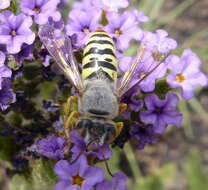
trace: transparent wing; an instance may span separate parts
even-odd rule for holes
[[[73,55],[73,51],[71,41],[71,39],[64,35],[59,31],[57,30],[52,26],[48,24],[44,25],[42,25],[39,30],[39,36],[44,45],[47,49],[58,65],[66,76],[71,82],[76,89],[80,92],[82,92],[84,88],[83,82],[78,69],[78,64],[75,59]]]
[[[131,67],[129,71],[125,73],[121,81],[120,82],[120,86],[118,87],[117,96],[119,97],[123,96],[124,93],[128,90],[128,86],[136,69],[138,66],[138,65],[142,59],[144,55],[145,49],[146,48],[142,47],[141,48],[138,53],[136,59],[134,63]]]
[[[128,86],[128,85],[131,80],[131,78],[127,80],[129,80],[127,85],[122,89],[118,93],[118,97],[122,97],[122,96],[130,91],[134,88],[136,87],[144,80],[149,76],[155,71],[159,68],[159,67],[166,59],[170,54],[171,53],[164,55],[160,61],[154,66],[149,68],[148,71],[145,72],[138,81],[133,84],[134,85]],[[138,64],[141,60],[144,54],[144,52],[138,55],[140,55],[137,60],[136,58],[136,60],[132,67],[137,67]],[[126,80],[128,79],[124,79],[121,81],[125,80]],[[143,48],[142,52],[144,50]],[[138,63],[135,62],[139,61],[138,62]],[[124,83],[126,81],[122,82]],[[132,72],[134,72],[133,70]]]

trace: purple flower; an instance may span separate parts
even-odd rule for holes
[[[45,58],[43,63],[42,61],[42,64],[46,67],[48,67],[50,65],[50,61],[52,58],[52,57],[48,55],[47,54]]]
[[[94,10],[95,10],[95,6],[93,4],[93,0],[81,0],[83,1],[74,2],[73,5],[73,9],[71,10],[89,11]]]
[[[48,23],[56,29],[61,30],[64,28],[64,21],[61,19],[57,21],[54,21],[52,17],[50,16],[48,19]]]
[[[135,91],[135,89],[133,90],[129,91],[131,92],[126,93],[122,99],[122,103],[128,104],[127,105],[127,109],[122,115],[124,119],[129,119],[131,112],[131,111],[138,112],[143,106],[143,102],[140,100],[135,98],[135,96],[140,92]]]
[[[96,29],[100,27],[99,22],[99,20],[101,16],[101,14],[95,10],[93,10],[89,12],[87,12],[79,10],[74,10],[69,13],[69,18],[68,23],[66,26],[66,31],[67,35],[71,36],[74,34],[76,34],[77,38],[77,45],[79,46],[83,46],[90,33],[95,31]]]
[[[136,18],[140,25],[141,24],[147,22],[149,20],[147,16],[144,15],[144,12],[140,11],[139,12],[136,8],[132,8],[130,11],[130,13],[132,13]]]
[[[45,156],[52,159],[63,159],[64,157],[64,150],[66,142],[65,138],[61,137],[57,137],[53,135],[50,136],[44,139],[39,140],[37,144],[38,148],[38,152],[44,156]]]
[[[89,155],[93,155],[99,159],[100,160],[105,160],[109,159],[112,155],[112,151],[110,150],[109,146],[105,144],[98,148],[91,150],[86,150],[87,148],[89,149],[84,141],[83,137],[81,137],[81,135],[76,131],[74,130],[70,132],[70,139],[73,146],[71,149],[72,155],[72,161],[74,161],[78,157],[81,152],[87,156]]]
[[[83,151],[85,151],[86,147],[86,145],[83,138],[81,136],[77,131],[74,130],[70,132],[70,140],[73,146],[72,145],[71,152],[73,153],[72,156],[72,160],[75,160],[79,154]]]
[[[199,86],[206,86],[208,83],[207,77],[200,71],[200,68],[201,62],[197,55],[190,50],[191,49],[185,49],[180,59],[179,57],[175,55],[169,56],[166,62],[168,63],[168,67],[171,71],[171,72],[167,77],[167,82],[170,86],[172,88],[181,88],[183,98],[187,100],[193,97],[194,95],[194,87]]]
[[[60,160],[60,161],[56,163],[54,170],[60,181],[56,184],[54,189],[57,190],[92,190],[95,185],[100,182],[103,181],[104,177],[103,171],[99,168],[97,167],[89,166],[85,157],[81,156],[74,164],[70,165],[68,161],[64,160]]]
[[[109,149],[109,145],[105,144],[104,144],[96,150],[95,151],[94,150],[92,154],[96,155],[99,160],[107,160],[112,156],[112,152],[110,148]]]
[[[171,50],[175,49],[177,47],[177,43],[176,41],[172,39],[167,37],[168,35],[168,33],[164,30],[163,30],[159,29],[161,30],[156,30],[156,33],[154,33],[147,31],[144,32],[144,36],[142,40],[142,46],[145,46],[154,53],[164,54],[169,52]]]
[[[97,8],[104,9],[102,10],[109,11],[118,11],[118,9],[123,8],[129,7],[128,6],[128,0],[94,0],[92,1],[94,6]]]
[[[176,110],[176,106],[177,106],[179,100],[176,94],[172,93],[168,93],[165,98],[165,99],[162,100],[158,98],[155,94],[151,94],[146,96],[144,101],[147,109],[147,111],[143,112],[140,113],[140,117],[142,121],[143,122],[147,124],[152,124],[154,128],[154,132],[157,133],[163,133],[166,127],[170,124],[179,127],[183,118],[181,114]]]
[[[138,27],[138,22],[136,18],[133,14],[128,12],[124,12],[123,14],[113,12],[108,14],[107,15],[107,19],[109,23],[108,24],[105,28],[105,30],[111,34],[116,40],[118,49],[122,50],[128,48],[131,40],[141,40],[143,34],[142,30]]]
[[[11,80],[6,78],[6,79],[3,80],[1,84],[0,95],[0,110],[3,111],[7,109],[12,102],[13,104],[16,100],[16,96],[13,91],[12,88]]]
[[[0,9],[5,9],[9,7],[10,5],[10,1],[12,0],[1,0],[0,3]]]
[[[61,5],[62,4],[65,4],[69,1],[67,0],[60,0]]]
[[[154,129],[152,125],[142,125],[136,122],[135,122],[131,124],[133,125],[132,126],[130,132],[131,137],[136,141],[137,147],[138,149],[142,149],[147,145],[155,143],[157,140],[157,138],[153,136],[154,134]]]
[[[105,180],[97,185],[96,188],[96,190],[127,190],[126,183],[127,185],[127,177],[122,173],[118,173],[114,174],[112,178],[112,182],[109,182]]]
[[[133,86],[135,84],[145,75],[150,71],[158,64],[159,64],[159,61],[155,61],[150,51],[146,50],[144,55],[137,68],[132,78],[132,80],[129,85],[129,87]],[[139,84],[140,89],[145,92],[150,92],[154,90],[155,88],[155,81],[156,79],[164,77],[167,71],[167,66],[163,63],[162,62],[158,68],[154,71],[145,79]],[[132,65],[135,61],[135,57],[130,57],[126,56],[122,58],[121,57],[119,64],[119,69],[123,72],[128,72]]]
[[[33,43],[35,39],[35,35],[31,30],[30,28],[32,24],[32,20],[31,17],[25,16],[24,14],[20,14],[16,16],[12,13],[10,11],[6,11],[0,14],[0,21],[2,22],[0,26],[0,42],[1,44],[5,44],[7,47],[7,51],[12,54],[15,54],[19,52],[23,43],[29,44],[29,45]]]
[[[11,78],[12,72],[8,67],[4,65],[0,65],[0,91],[2,88],[2,82],[4,79],[5,78]]]
[[[6,58],[5,54],[1,51],[0,52],[0,66],[3,66]],[[1,75],[0,74],[0,76],[1,76]]]
[[[51,16],[52,17],[54,21],[59,21],[61,18],[61,13],[56,10],[58,5],[60,2],[60,0],[29,0],[31,1],[25,0],[21,0],[20,7],[22,12],[28,15],[33,16],[36,23],[39,24],[44,24],[48,22],[48,18]]]
[[[60,132],[63,131],[64,126],[64,122],[62,117],[60,117],[59,120],[55,121],[52,125],[56,132]]]
[[[21,48],[21,51],[18,53],[14,55],[16,60],[16,61],[20,62],[20,66],[21,65],[21,61],[22,61],[26,58],[33,58],[32,52],[34,48],[34,45],[33,44],[29,45],[28,45],[24,43],[23,44]]]

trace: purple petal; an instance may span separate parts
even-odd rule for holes
[[[182,95],[185,100],[187,100],[191,99],[194,95],[194,87],[193,89],[192,85],[188,84],[186,84],[182,86]]]
[[[127,177],[122,173],[117,173],[113,175],[112,184],[112,189],[115,190],[127,190],[127,186],[126,188],[127,182]]]
[[[160,117],[164,118],[162,119],[166,121],[167,121],[169,125],[173,125],[178,127],[180,126],[183,119],[182,113],[181,115],[178,111],[174,110],[171,110],[173,111],[169,111]]]
[[[179,101],[179,99],[177,95],[173,93],[168,93],[166,96],[166,101],[165,99],[166,102],[165,107],[167,107],[170,108],[168,107],[175,108],[176,107]]]
[[[63,180],[65,181],[61,181],[56,184],[55,183],[54,190],[66,190],[71,184],[69,180]]]
[[[157,120],[157,116],[153,113],[151,111],[147,111],[145,112],[141,112],[140,114],[140,118],[142,121],[143,122],[147,124],[154,124]]]
[[[76,171],[72,171],[72,170],[71,166],[70,166],[68,161],[64,160],[61,160],[57,162],[54,168],[55,175],[56,174],[59,178],[60,180],[69,181],[69,183],[71,183],[70,179],[71,181],[71,178],[69,178],[75,174],[76,176],[77,172]]]
[[[104,181],[100,183],[96,186],[96,190],[112,190],[112,184],[111,183],[107,181]]]
[[[85,185],[87,186],[91,185],[91,186],[95,185],[95,184],[100,182],[103,181],[104,177],[104,174],[101,168],[90,166],[89,166],[86,171],[81,175],[85,178],[86,178],[86,180],[83,185],[84,190],[85,188],[84,189]]]
[[[154,132],[160,134],[164,133],[165,130],[168,125],[164,119],[166,119],[164,117],[160,116],[159,118],[158,116],[154,124]]]

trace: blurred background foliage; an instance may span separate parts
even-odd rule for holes
[[[208,188],[208,88],[197,89],[196,97],[189,101],[181,101],[180,108],[184,116],[183,126],[180,128],[170,128],[167,133],[159,137],[159,142],[140,151],[135,150],[134,145],[126,145],[123,150],[115,148],[113,156],[109,162],[110,168],[113,173],[117,172],[121,170],[127,174],[129,178],[129,190],[207,190]],[[208,0],[130,0],[130,7],[138,9],[142,11],[149,17],[150,21],[141,27],[152,31],[161,28],[167,30],[171,38],[175,38],[179,43],[179,48],[176,52],[179,56],[184,48],[190,48],[199,55],[203,62],[203,71],[208,75]],[[10,190],[48,190],[55,182],[55,177],[53,173],[53,162],[44,159],[35,161],[31,161],[31,177],[16,175],[10,180]],[[41,83],[36,88],[28,88],[28,91],[33,91],[32,94],[40,94],[33,101],[40,104],[45,99],[50,99],[57,90],[54,84],[47,82]],[[4,163],[0,163],[0,185],[7,182],[1,180],[4,174],[1,169],[6,166],[11,167],[7,159],[18,149],[13,149],[13,146],[10,147],[11,141],[7,139],[0,141],[0,156]],[[22,85],[33,85],[29,80],[31,73],[26,73],[27,69],[31,70],[33,63],[25,67],[24,75],[28,81],[22,81]],[[124,53],[131,56],[136,52],[138,44],[132,44],[131,48]],[[13,121],[15,125],[21,122],[21,115],[17,118],[12,118],[13,114],[9,114],[8,120]],[[63,15],[67,20],[67,14],[74,0],[69,0],[68,4],[65,8]],[[64,102],[68,91],[63,91],[59,96],[59,102]],[[34,63],[34,67],[42,67],[41,63]],[[25,113],[20,113],[27,116],[27,107]],[[4,153],[4,149],[10,150]],[[32,106],[28,109],[31,111]],[[59,79],[55,79],[58,83]]]

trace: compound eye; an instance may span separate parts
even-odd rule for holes
[[[116,132],[115,127],[113,124],[107,124],[109,123],[105,124],[104,128],[105,126],[106,136],[105,141],[109,143],[113,142],[113,140],[114,140],[116,136]]]
[[[105,129],[106,132],[112,134],[112,135],[116,135],[115,126],[112,124],[108,124],[108,123],[104,125]]]
[[[93,124],[91,120],[89,119],[84,119],[80,121],[77,126],[79,128],[86,128],[84,129],[88,128],[91,128]]]
[[[89,119],[83,119],[79,121],[76,127],[77,127],[77,131],[79,132],[82,137],[85,137],[87,134],[90,128],[92,128],[93,124],[91,120]]]

